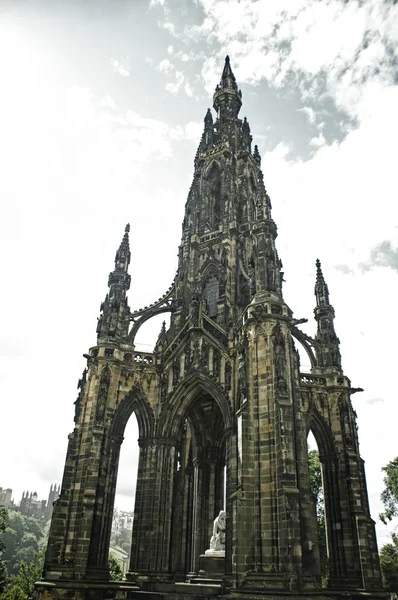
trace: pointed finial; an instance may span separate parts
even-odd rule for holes
[[[262,164],[261,163],[261,156],[259,152],[258,147],[256,144],[254,147],[253,157],[258,165]]]
[[[237,85],[236,80],[231,68],[229,56],[226,56],[224,66],[221,77],[220,83],[216,88],[213,98],[213,106],[217,113],[219,119],[222,120],[224,116],[228,119],[237,117],[242,103],[242,95]],[[221,116],[220,111],[223,113]]]
[[[322,270],[320,260],[316,259],[316,276],[315,293],[317,300],[317,306],[323,306],[329,304],[329,294],[328,287],[325,281]]]
[[[317,280],[324,282],[324,279],[321,267],[321,263],[319,259],[317,257],[316,262],[316,268],[317,272],[316,277],[317,275]]]
[[[125,230],[122,241],[116,254],[115,261],[115,269],[121,268],[127,271],[128,266],[130,262],[131,255],[129,245],[129,238],[130,224],[126,224]]]
[[[230,59],[228,54],[225,59],[225,62],[223,70],[220,84],[223,89],[227,88],[237,90],[237,86],[235,77],[232,71],[230,64]]]

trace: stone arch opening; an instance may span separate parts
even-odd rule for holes
[[[117,475],[115,497],[112,520],[111,534],[109,552],[109,556],[117,560],[122,571],[122,575],[124,578],[129,567],[131,553],[132,535],[136,489],[136,483],[138,472],[139,448],[138,442],[139,434],[138,422],[134,412],[133,412],[127,422],[124,432],[124,438],[121,445]]]
[[[216,400],[211,391],[203,385],[197,385],[197,378],[194,391],[185,395],[180,394],[174,404],[175,408],[171,432],[176,441],[176,457],[174,469],[173,492],[173,508],[171,518],[170,570],[177,579],[185,579],[188,574],[197,574],[201,566],[201,558],[210,547],[214,520],[221,510],[228,510],[225,505],[226,487],[226,456],[227,434],[225,418],[220,407],[220,399]]]
[[[307,424],[307,435],[311,433],[318,449],[322,483],[322,490],[324,509],[324,545],[322,549],[322,541],[319,537],[321,565],[323,569],[323,586],[334,586],[336,582],[344,576],[341,568],[344,564],[342,530],[342,523],[340,511],[340,488],[338,462],[333,436],[329,425],[317,409],[311,408]],[[319,535],[323,535],[322,524],[318,530]],[[327,553],[322,557],[322,550]],[[319,524],[319,514],[317,520]]]
[[[108,570],[108,558],[111,534],[120,452],[127,423],[134,412],[137,421],[139,436],[139,447],[137,486],[140,474],[141,452],[141,441],[153,435],[154,425],[154,418],[148,402],[141,390],[134,387],[120,402],[114,413],[111,425],[107,434],[102,443],[101,460],[99,467],[99,474],[97,486],[93,521],[88,559],[89,568],[93,571],[100,569]],[[136,495],[134,513],[139,512],[141,499]],[[134,534],[134,521],[133,523],[133,536]]]

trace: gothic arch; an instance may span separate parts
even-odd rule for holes
[[[186,378],[177,388],[170,400],[166,410],[164,408],[161,414],[158,427],[158,436],[175,438],[180,430],[189,410],[195,401],[202,393],[212,397],[220,409],[224,423],[224,431],[229,430],[232,425],[232,418],[230,406],[227,399],[215,383],[207,376],[203,373],[194,373]]]
[[[215,159],[213,159],[208,165],[205,171],[205,176],[207,177],[212,173],[210,172],[217,170],[221,175],[221,166],[219,162]]]
[[[174,304],[171,303],[166,305],[160,306],[152,309],[150,308],[142,314],[133,324],[131,328],[129,333],[128,340],[130,344],[134,344],[134,341],[140,327],[147,321],[153,317],[166,312],[174,312],[175,308]]]
[[[140,439],[144,438],[148,438],[152,436],[154,431],[154,417],[152,409],[142,391],[135,386],[122,400],[118,406],[115,413],[112,424],[111,433],[117,437],[122,437],[127,423],[133,411],[137,419]]]
[[[200,272],[202,283],[205,283],[210,277],[214,276],[218,277],[221,270],[218,262],[215,258],[209,257],[201,268]]]
[[[329,425],[316,408],[312,407],[309,410],[307,417],[307,436],[310,430],[311,430],[314,436],[318,446],[320,455],[322,457],[329,457],[335,455],[335,447],[331,430]]]

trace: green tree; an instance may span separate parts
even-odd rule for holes
[[[3,590],[7,574],[6,564],[3,558],[5,547],[4,543],[1,538],[6,528],[7,511],[4,506],[0,506],[0,594]]]
[[[398,516],[398,456],[381,469],[385,472],[384,483],[385,487],[382,492],[381,497],[385,510],[379,515],[381,520],[385,524]],[[380,562],[384,586],[391,592],[398,593],[398,534],[392,534],[391,543],[384,545],[380,552]]]
[[[118,561],[111,551],[109,554],[108,561],[109,568],[110,572],[110,579],[114,581],[119,581],[122,579],[123,575],[122,568],[119,561]]]
[[[117,547],[122,549],[130,556],[131,545],[132,531],[127,529],[123,529],[118,532],[112,532],[111,535],[110,545],[113,547]]]
[[[30,600],[33,598],[34,588],[34,583],[41,577],[44,561],[44,552],[35,555],[34,560],[29,563],[28,564],[22,561],[19,566],[19,572],[8,579],[6,584],[4,593],[1,596],[2,600]]]
[[[384,482],[385,488],[380,496],[385,508],[384,512],[379,515],[382,522],[385,524],[394,517],[398,516],[398,457],[386,464],[382,469],[386,474],[384,478]]]
[[[327,585],[329,572],[325,521],[324,500],[322,480],[322,471],[318,450],[309,450],[308,454],[309,466],[310,489],[316,506],[316,512],[318,532],[318,540],[320,556],[322,581],[324,588]]]
[[[391,592],[398,593],[398,537],[396,534],[392,534],[392,543],[385,544],[380,551],[380,561],[384,586]]]
[[[12,575],[17,573],[21,562],[28,563],[33,563],[35,559],[35,555],[39,550],[39,542],[42,537],[42,531],[40,525],[32,518],[22,515],[18,512],[10,510],[8,513],[4,531],[1,535],[1,541],[5,547],[2,558],[6,561],[7,565],[8,573]]]

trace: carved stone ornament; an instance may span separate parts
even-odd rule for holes
[[[105,367],[101,374],[99,389],[98,393],[95,423],[101,426],[104,422],[104,419],[107,400],[110,382],[110,371],[108,367]]]

